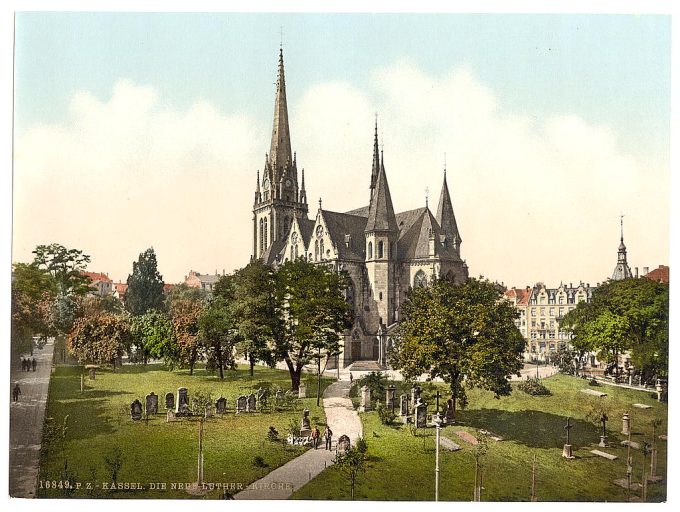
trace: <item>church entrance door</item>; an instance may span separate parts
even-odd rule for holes
[[[379,340],[376,338],[373,343],[373,355],[372,359],[377,361],[379,358]]]
[[[361,344],[360,340],[352,340],[351,345],[351,359],[352,361],[356,361],[360,359],[361,357]]]

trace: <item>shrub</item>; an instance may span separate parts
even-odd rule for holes
[[[376,408],[379,418],[382,424],[386,425],[390,425],[395,421],[396,415],[391,409],[386,406],[381,402],[379,402]]]
[[[262,456],[256,455],[258,456],[253,457],[252,462],[253,465],[260,468],[264,468],[268,467],[268,465],[265,461]]]
[[[267,439],[270,441],[274,442],[279,440],[279,434],[278,432],[274,426],[269,426],[269,429],[267,433]]]
[[[299,437],[301,428],[299,420],[295,419],[296,418],[291,418],[289,421],[288,427],[287,429],[288,433],[295,437]]]
[[[372,400],[379,400],[380,398],[385,396],[385,389],[388,383],[388,380],[386,376],[380,372],[375,372],[370,372],[370,373],[358,380],[358,389],[366,385],[370,390]]]
[[[535,378],[527,378],[527,380],[523,381],[518,385],[518,389],[530,395],[535,396],[540,396],[551,395],[550,390],[546,387],[543,384],[539,378],[533,377]]]

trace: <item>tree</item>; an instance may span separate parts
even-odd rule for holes
[[[69,249],[59,244],[54,243],[47,245],[38,245],[34,251],[34,264],[40,268],[47,270],[51,275],[55,281],[59,295],[72,295],[83,296],[88,292],[90,283],[89,278],[83,274],[90,260],[90,256],[77,249]]]
[[[350,482],[350,492],[351,500],[354,500],[356,482],[359,475],[366,471],[367,449],[367,444],[363,438],[359,438],[355,446],[351,446],[344,454],[336,456],[335,464],[343,474],[347,477]]]
[[[669,285],[642,278],[632,278],[618,281],[609,281],[596,289],[590,302],[582,302],[564,317],[561,326],[572,333],[572,346],[582,352],[598,352],[598,358],[616,364],[621,353],[629,352],[633,363],[644,380],[648,381],[656,376],[665,378],[668,374],[668,357],[669,335],[668,331],[669,311]]]
[[[166,302],[169,312],[178,351],[178,361],[180,365],[188,365],[190,369],[190,375],[193,375],[194,366],[200,355],[199,328],[199,319],[205,307],[206,297],[204,290],[188,287],[184,285],[178,285],[170,293]]]
[[[250,369],[250,375],[253,376],[255,363],[260,361],[273,367],[275,360],[272,345],[276,334],[280,329],[280,318],[277,297],[276,282],[273,270],[259,260],[255,260],[235,273],[234,280],[233,299],[231,305],[239,334],[238,350],[249,361]]]
[[[134,316],[142,315],[148,311],[154,309],[160,311],[164,309],[164,297],[163,293],[164,283],[162,277],[158,271],[157,266],[157,259],[153,248],[149,248],[144,252],[140,254],[137,262],[133,262],[133,270],[127,279],[128,288],[125,297],[125,305],[127,310]]]
[[[133,345],[142,352],[144,365],[146,364],[149,356],[156,358],[163,358],[168,366],[173,367],[178,358],[179,349],[174,336],[172,323],[164,313],[155,310],[151,310],[143,314],[132,318],[130,331]]]
[[[123,316],[117,316],[107,312],[100,312],[82,317],[75,321],[73,329],[67,339],[68,349],[78,360],[81,364],[86,362],[102,364],[111,363],[115,367],[115,362],[123,353],[130,343],[130,326],[127,318]]]
[[[237,336],[236,323],[224,297],[214,296],[198,318],[199,336],[204,346],[209,365],[213,365],[218,369],[220,379],[224,379],[224,367],[230,367],[234,364],[233,351]],[[222,276],[225,278],[230,276]]]
[[[293,262],[287,262],[279,268],[277,274],[278,300],[282,310],[283,328],[275,338],[275,353],[278,360],[284,360],[289,370],[293,390],[298,390],[303,366],[315,359],[320,381],[321,359],[328,359],[340,351],[340,333],[351,326],[351,309],[342,292],[347,285],[347,275],[336,273],[322,265],[315,265],[299,258]]]
[[[407,380],[428,372],[432,378],[440,377],[450,385],[455,414],[457,401],[463,408],[468,401],[464,385],[493,391],[496,398],[510,394],[511,388],[508,378],[514,374],[518,375],[523,365],[522,356],[525,342],[514,322],[518,314],[511,304],[503,300],[501,292],[487,280],[469,279],[461,284],[455,284],[447,280],[434,280],[431,285],[410,290],[402,309],[404,319],[398,329],[398,333],[390,359],[394,367],[401,370]]]

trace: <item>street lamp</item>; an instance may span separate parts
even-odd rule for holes
[[[438,411],[433,415],[433,422],[436,428],[436,448],[435,471],[435,501],[438,501],[439,495],[439,475],[440,471],[439,464],[439,457],[440,435],[442,420]]]

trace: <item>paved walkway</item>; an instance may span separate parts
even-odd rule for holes
[[[349,379],[337,381],[330,385],[324,392],[323,404],[328,424],[333,432],[333,451],[321,449],[325,440],[320,440],[320,448],[316,450],[310,449],[303,454],[271,472],[266,476],[250,485],[247,489],[235,495],[235,499],[253,499],[264,500],[289,498],[295,490],[299,489],[333,463],[335,455],[335,445],[339,437],[344,434],[348,435],[353,445],[362,434],[362,424],[348,396],[350,385]]]
[[[50,340],[41,350],[35,349],[33,357],[38,361],[36,371],[25,372],[21,370],[21,360],[12,361],[11,368],[11,388],[6,391],[10,393],[15,383],[19,383],[21,394],[18,403],[10,402],[9,483],[10,496],[24,498],[34,498],[36,494],[36,487],[39,468],[39,453],[47,400],[48,388],[53,358],[54,341]]]

